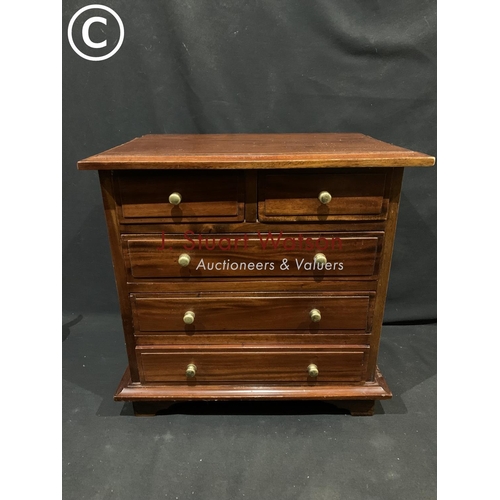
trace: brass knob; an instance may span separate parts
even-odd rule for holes
[[[191,260],[191,258],[188,254],[184,253],[180,255],[178,259],[178,263],[183,267],[187,267],[189,264]]]
[[[319,373],[319,371],[317,365],[313,364],[310,364],[307,368],[308,373],[309,377],[315,378],[318,377]]]
[[[332,198],[331,194],[327,191],[323,191],[319,193],[318,197],[319,201],[323,204],[328,204],[332,199]]]
[[[321,319],[321,314],[319,310],[317,309],[312,309],[309,314],[310,316],[311,321],[315,322],[319,322]]]
[[[186,369],[186,377],[191,378],[195,377],[197,368],[196,365],[195,365],[191,363],[190,365],[189,363]]]
[[[327,259],[325,255],[322,253],[317,253],[314,257],[315,262],[316,262],[323,265],[327,263]]]
[[[192,311],[186,311],[183,317],[184,324],[191,324],[194,322],[195,318],[195,313]]]
[[[169,199],[169,203],[171,203],[173,205],[179,205],[181,202],[182,198],[181,194],[177,192],[174,192],[170,194]]]

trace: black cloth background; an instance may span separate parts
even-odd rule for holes
[[[384,1],[212,0],[108,0],[105,4],[117,12],[125,25],[124,43],[117,53],[105,61],[87,61],[76,54],[69,45],[66,32],[71,18],[86,3],[71,0],[63,3],[63,309],[68,314],[118,311],[118,305],[97,172],[77,172],[76,161],[147,133],[358,132],[401,146],[436,156],[436,2],[419,0]],[[436,319],[436,167],[406,169],[385,317],[386,322],[418,322]],[[118,37],[112,21],[107,26],[94,24],[90,33],[93,39]]]

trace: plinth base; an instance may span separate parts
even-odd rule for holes
[[[381,373],[377,368],[375,380],[354,385],[345,384],[331,385],[286,385],[272,384],[260,385],[256,384],[180,385],[146,385],[131,382],[129,370],[127,369],[114,396],[115,401],[133,401],[134,413],[138,416],[149,416],[154,415],[159,411],[164,410],[176,402],[202,400],[208,401],[229,400],[325,400],[340,408],[348,410],[353,415],[373,415],[375,400],[390,399],[392,395]]]

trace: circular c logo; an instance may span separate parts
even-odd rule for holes
[[[92,4],[79,9],[72,17],[68,26],[68,39],[71,46],[76,53],[81,57],[87,60],[94,61],[101,61],[110,58],[118,51],[122,44],[124,39],[124,25],[117,13],[107,6],[96,4]],[[99,55],[90,55],[86,54],[77,46],[73,37],[73,31],[75,23],[81,14],[91,9],[96,9],[104,11],[111,14],[117,25],[119,30],[119,37],[109,52]],[[101,28],[108,25],[108,18],[100,16],[93,16],[86,19],[81,28],[81,38],[83,43],[81,48],[83,48],[83,44],[95,52],[97,50],[101,52],[103,51],[98,49],[104,49],[108,47],[108,40],[96,41],[92,40],[90,34],[90,30],[93,25],[99,24]]]

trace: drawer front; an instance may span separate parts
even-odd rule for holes
[[[370,295],[314,294],[279,294],[265,293],[245,294],[231,293],[231,294],[200,292],[191,296],[170,294],[144,295],[133,293],[131,297],[134,313],[134,325],[140,333],[172,331],[191,333],[198,331],[265,331],[270,330],[311,331],[318,332],[326,330],[368,330]]]
[[[267,233],[262,234],[198,235],[193,234],[177,235],[123,235],[123,249],[127,262],[131,278],[246,277],[268,276],[277,277],[309,277],[313,278],[355,276],[372,276],[378,274],[378,262],[383,236],[382,231],[362,234],[349,233],[299,234]],[[318,254],[323,254],[327,261],[324,265],[318,262]]]
[[[177,223],[192,222],[229,221],[235,222],[244,220],[244,180],[242,172],[220,172],[152,171],[146,172],[131,171],[127,172],[118,172],[116,183],[122,223],[134,223],[153,218],[155,222]]]
[[[320,222],[334,220],[379,220],[386,218],[387,202],[385,198],[386,173],[307,173],[303,174],[275,173],[260,174],[259,183],[259,221],[303,221]]]
[[[308,384],[326,382],[358,382],[364,379],[366,350],[351,348],[340,350],[303,350],[297,351],[289,350],[279,351],[250,349],[245,351],[214,351],[194,350],[190,351],[152,348],[137,348],[138,363],[141,375],[141,383],[186,383],[190,384],[216,382],[295,382]],[[319,372],[315,378],[311,376],[307,368],[314,364]],[[194,365],[194,376],[188,378],[186,371],[189,365]]]

